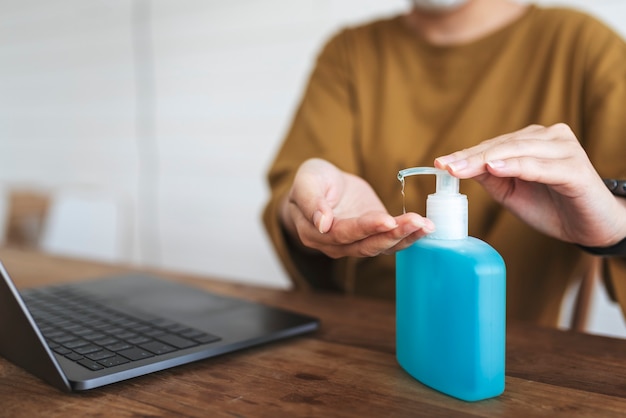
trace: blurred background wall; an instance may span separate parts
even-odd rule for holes
[[[45,250],[61,254],[165,268],[276,287],[289,287],[289,282],[270,246],[259,218],[267,195],[265,173],[287,128],[319,48],[339,27],[401,12],[409,6],[409,0],[235,0],[0,0],[0,237],[10,236],[8,219],[15,215],[15,204],[38,214],[44,205],[46,216],[19,219],[27,240]],[[539,1],[577,7],[596,15],[622,34],[626,34],[626,3],[621,0]]]

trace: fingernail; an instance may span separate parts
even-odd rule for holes
[[[403,228],[403,234],[409,234],[415,232],[415,228],[422,229],[424,225],[424,223],[422,219],[415,219],[410,222],[410,224],[406,224]]]
[[[323,224],[324,216],[320,211],[316,211],[313,215],[313,223],[320,233],[324,233],[323,228],[322,230]]]
[[[435,163],[437,163],[443,167],[447,166],[448,163],[453,160],[450,156],[443,156],[435,159]]]
[[[464,159],[460,160],[454,161],[448,164],[448,166],[453,172],[457,172],[461,170],[462,170],[468,166],[468,161]]]
[[[493,160],[495,161],[491,161],[487,162],[487,166],[488,165],[492,168],[496,169],[500,169],[504,167],[506,164],[504,160]]]
[[[398,227],[398,225],[395,219],[391,218],[392,219],[387,219],[380,224],[377,228],[377,231],[381,233],[387,232],[394,229]]]
[[[424,225],[422,226],[422,230],[428,234],[429,234],[435,231],[435,227],[431,220],[426,219],[424,222]]]
[[[426,218],[419,218],[421,219],[416,219],[411,222],[413,226],[418,228],[422,230],[427,233],[431,233],[434,232],[435,228],[433,222]],[[413,228],[407,228],[407,230],[408,230]]]

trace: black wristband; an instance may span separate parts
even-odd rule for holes
[[[590,254],[607,257],[616,256],[626,256],[626,237],[623,240],[611,246],[607,247],[588,247],[580,245],[578,246]]]
[[[626,180],[621,180],[604,178],[603,180],[608,189],[616,196],[626,197]]]
[[[618,243],[608,247],[588,247],[579,245],[582,249],[594,255],[609,257],[610,256],[626,256],[626,237]],[[615,196],[626,197],[626,180],[608,179],[602,179],[607,187]]]

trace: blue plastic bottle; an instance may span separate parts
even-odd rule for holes
[[[505,265],[501,256],[485,242],[467,235],[467,196],[458,193],[459,181],[444,170],[426,167],[401,170],[397,177],[403,182],[406,176],[421,174],[437,174],[437,191],[427,198],[427,217],[433,221],[436,231],[396,254],[396,346],[398,363],[413,377],[424,384],[448,395],[467,401],[476,401],[498,396],[505,390]]]

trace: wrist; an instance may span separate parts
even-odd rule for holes
[[[591,247],[579,245],[580,248],[594,255],[607,257],[620,256],[626,256],[626,235],[623,239],[612,245],[601,247]],[[626,180],[609,179],[605,178],[603,180],[604,183],[614,196],[620,197],[620,202],[622,206],[626,206],[626,204],[623,197],[626,197]]]

